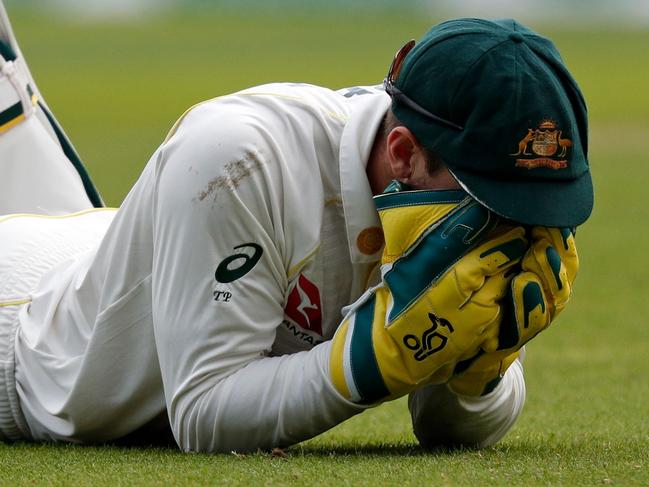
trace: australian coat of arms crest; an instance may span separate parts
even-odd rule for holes
[[[529,128],[527,133],[518,143],[518,152],[509,155],[517,157],[515,166],[530,169],[541,167],[546,167],[557,170],[568,167],[567,154],[569,149],[572,145],[572,140],[562,137],[562,131],[553,120],[543,120],[535,129]]]

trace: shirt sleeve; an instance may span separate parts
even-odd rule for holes
[[[441,447],[488,447],[500,440],[512,427],[522,411],[524,405],[526,392],[521,360],[519,357],[508,369],[497,387],[490,393],[481,397],[471,397],[454,394],[445,384],[426,386],[410,394],[408,400],[408,404],[412,420],[414,432],[421,445],[428,448]]]
[[[328,379],[329,343],[325,342],[309,351],[278,357],[268,356],[284,314],[283,307],[287,285],[287,263],[280,159],[283,155],[262,121],[221,103],[218,110],[209,105],[194,109],[184,119],[172,137],[160,148],[156,165],[156,183],[153,213],[154,239],[152,289],[154,331],[169,418],[176,441],[182,449],[208,452],[241,451],[287,445],[315,436],[363,409],[340,398]]]

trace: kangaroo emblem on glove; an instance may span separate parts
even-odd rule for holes
[[[433,354],[444,348],[449,338],[437,331],[439,326],[446,327],[450,333],[454,333],[454,328],[448,320],[436,317],[433,313],[428,313],[432,326],[423,332],[421,339],[414,335],[410,334],[404,336],[403,341],[404,345],[409,349],[415,351],[414,358],[418,361],[422,361]],[[432,345],[436,338],[439,338],[439,342],[434,346]]]

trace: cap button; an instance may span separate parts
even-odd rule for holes
[[[523,35],[518,32],[511,32],[509,35],[509,37],[513,42],[520,43],[524,40]]]

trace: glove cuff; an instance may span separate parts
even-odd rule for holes
[[[393,262],[399,258],[422,237],[429,227],[432,227],[465,200],[470,201],[468,194],[461,190],[423,190],[419,191],[392,192],[375,196],[374,199],[384,231],[385,245],[381,263],[385,264]]]

